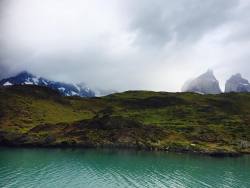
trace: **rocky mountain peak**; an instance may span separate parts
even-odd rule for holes
[[[243,78],[241,74],[237,73],[237,74],[231,76],[227,81],[225,87],[225,92],[250,92],[250,84],[248,80],[244,78]]]
[[[219,86],[219,82],[218,81],[214,75],[214,74],[212,70],[208,70],[208,71],[202,74],[196,78],[185,83],[183,87],[182,86],[182,91],[185,92],[192,92],[204,94],[217,94],[221,93],[221,90]]]
[[[58,90],[62,95],[67,96],[73,96],[90,97],[94,97],[95,95],[94,91],[93,91],[84,84],[78,84],[80,85],[74,84],[70,84],[61,82],[57,82],[53,81],[40,77],[38,77],[26,71],[22,71],[22,72],[13,77],[5,78],[7,79],[0,80],[0,86],[22,85],[35,85],[47,87],[56,90]]]

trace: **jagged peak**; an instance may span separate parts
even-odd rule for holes
[[[239,73],[232,75],[227,81],[225,85],[225,92],[250,92],[250,85],[248,80],[242,77],[243,76]]]
[[[230,78],[242,78],[242,75],[239,73],[235,73],[237,74],[233,74]]]
[[[214,72],[212,69],[208,69],[206,73],[207,74],[212,74],[213,76]]]
[[[233,76],[242,78],[242,75],[239,73],[237,73],[234,75]]]
[[[217,81],[217,80],[214,74],[213,70],[209,69],[207,71],[199,76],[198,79],[203,79]]]
[[[216,94],[221,93],[221,90],[219,86],[219,83],[215,76],[213,72],[213,70],[209,69],[207,71],[196,78],[190,81],[186,82],[182,88],[182,91],[186,92],[186,91],[199,93],[210,94]]]
[[[95,93],[89,88],[83,85],[80,87],[75,84],[69,83],[60,82],[46,79],[47,78],[38,77],[35,75],[34,75],[27,71],[22,71],[15,76],[0,80],[0,86],[22,85],[36,85],[46,87],[57,90],[66,96],[74,96],[91,97],[95,96]]]
[[[239,73],[232,75],[229,79],[228,81],[234,80],[238,80],[247,81],[248,83],[248,80],[242,77],[243,76]]]
[[[212,69],[208,69],[204,74],[201,75],[206,75],[212,77],[216,77],[214,75],[214,71]]]

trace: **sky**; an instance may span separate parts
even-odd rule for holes
[[[93,88],[110,89],[118,91],[133,90],[144,90],[167,91],[173,92],[180,91],[183,84],[186,80],[195,77],[209,69],[213,69],[223,91],[225,82],[232,74],[241,73],[245,78],[250,79],[250,0],[120,0],[0,0],[0,78],[14,75],[21,71],[26,70],[34,74],[58,81],[77,83],[83,82]]]

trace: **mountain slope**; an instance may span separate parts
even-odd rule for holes
[[[207,71],[207,72],[194,79],[187,82],[186,82],[182,88],[182,91],[185,92],[192,92],[204,94],[217,94],[221,93],[221,90],[219,86],[219,83],[215,77],[212,71],[210,70]]]
[[[56,146],[109,147],[122,147],[152,149],[174,151],[184,151],[213,154],[233,154],[245,152],[250,152],[250,93],[235,93],[215,95],[200,95],[192,93],[173,93],[138,91],[131,91],[112,95],[100,98],[91,98],[63,97],[57,92],[44,87],[32,86],[27,85],[25,86],[13,86],[0,88],[0,145]]]
[[[90,97],[94,97],[95,95],[95,93],[87,87],[85,85],[81,84],[73,85],[75,84],[66,84],[66,83],[50,81],[50,80],[32,75],[32,74],[25,71],[24,71],[13,77],[7,78],[0,81],[0,86],[22,85],[35,85],[48,87],[52,89],[58,90],[59,92],[65,96],[71,96]]]

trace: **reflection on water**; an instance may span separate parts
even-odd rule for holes
[[[152,152],[117,150],[101,150],[91,149],[87,150],[81,149],[24,149],[0,148],[0,187],[61,187],[111,188],[116,187],[208,187],[250,187],[250,157],[246,156],[238,158],[215,158],[203,156],[157,152]]]

